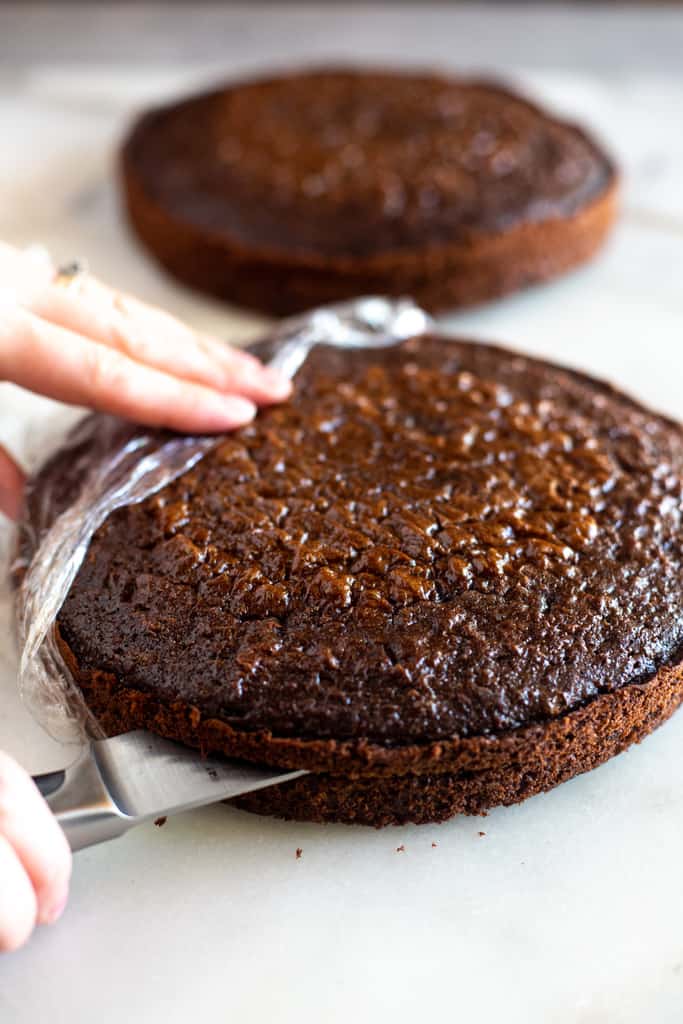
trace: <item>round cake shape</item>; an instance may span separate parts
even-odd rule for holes
[[[369,292],[412,296],[428,309],[438,309],[479,302],[552,276],[590,257],[604,237],[614,217],[616,176],[612,162],[583,130],[554,118],[521,97],[490,82],[462,80],[435,75],[345,69],[301,72],[223,87],[147,113],[134,126],[123,148],[123,186],[131,223],[147,247],[176,277],[211,294],[278,315]]]
[[[519,800],[594,766],[648,733],[674,710],[683,695],[680,648],[683,631],[682,527],[683,434],[679,426],[586,376],[491,346],[421,336],[391,348],[349,352],[315,348],[298,374],[291,403],[262,411],[253,424],[223,439],[195,467],[148,500],[113,513],[97,533],[57,620],[62,651],[90,708],[108,733],[144,727],[210,752],[312,771],[308,777],[243,798],[245,807],[307,819],[383,823],[436,820]],[[69,466],[56,457],[42,478],[60,477],[66,501]]]

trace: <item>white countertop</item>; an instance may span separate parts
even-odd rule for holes
[[[683,713],[645,742],[596,771],[518,807],[493,811],[487,818],[388,830],[290,824],[217,807],[146,828],[76,856],[71,903],[57,927],[40,930],[26,949],[0,961],[0,1020],[5,1024],[149,1022],[180,1024],[190,1017],[237,1022],[328,1022],[459,1018],[510,1024],[679,1024],[683,1014],[683,755]],[[595,263],[556,283],[448,320],[461,333],[499,341],[604,375],[674,417],[680,413],[683,349],[683,76],[646,70],[615,74],[542,70],[537,63],[525,84],[559,109],[584,119],[610,143],[626,172],[624,214],[613,240]],[[181,88],[208,71],[159,65],[152,70],[44,65],[4,71],[0,107],[0,236],[19,243],[42,240],[61,258],[85,255],[96,272],[228,337],[244,338],[259,322],[190,295],[162,277],[137,248],[121,224],[111,173],[112,148],[132,107]],[[0,742],[34,771],[59,766],[69,756],[30,719],[16,696],[5,606],[0,621]],[[53,407],[0,384],[0,440],[16,443]]]

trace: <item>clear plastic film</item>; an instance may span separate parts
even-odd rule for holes
[[[19,649],[19,684],[23,699],[33,714],[53,737],[66,743],[101,733],[60,655],[56,639],[57,616],[82,563],[93,535],[112,511],[142,501],[182,475],[214,447],[220,438],[181,436],[135,428],[110,416],[86,416],[66,437],[60,451],[71,450],[68,478],[79,481],[75,496],[64,503],[65,482],[62,474],[41,473],[41,488],[28,489],[26,522],[22,525],[19,552],[11,571],[17,581],[16,620]],[[371,296],[321,308],[278,323],[270,333],[249,347],[252,352],[293,380],[314,345],[325,344],[351,349],[390,345],[432,329],[431,318],[408,299],[390,299]]]

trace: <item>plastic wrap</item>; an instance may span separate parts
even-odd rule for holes
[[[88,416],[66,437],[65,444],[73,453],[68,475],[79,482],[76,495],[64,503],[64,481],[59,474],[42,473],[41,487],[27,492],[27,516],[12,574],[18,582],[16,617],[19,652],[19,684],[23,698],[32,712],[52,736],[65,742],[100,733],[62,659],[55,640],[55,621],[98,527],[116,508],[142,501],[184,473],[217,444],[221,438],[181,436],[135,428],[112,417]],[[351,349],[389,345],[432,329],[431,318],[409,300],[366,297],[327,307],[281,322],[268,335],[250,346],[251,351],[292,379],[316,344],[327,344]]]

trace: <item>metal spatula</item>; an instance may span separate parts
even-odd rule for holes
[[[72,849],[76,850],[120,836],[134,826],[159,817],[206,805],[296,778],[307,772],[264,768],[237,761],[202,760],[198,752],[141,730],[91,743],[71,766],[64,770],[33,777],[36,783],[65,832]]]

